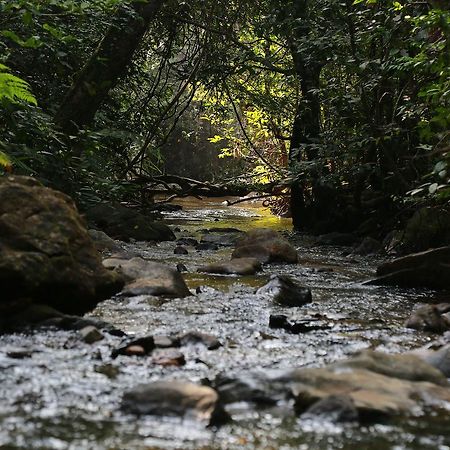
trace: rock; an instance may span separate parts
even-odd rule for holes
[[[445,377],[450,378],[450,345],[446,345],[436,351],[430,350],[421,356],[420,354],[417,356],[422,358],[425,362],[429,364],[441,372],[442,372]]]
[[[187,267],[183,264],[179,263],[178,265],[177,263],[176,270],[181,273],[183,272],[187,272],[188,271]]]
[[[301,416],[303,418],[318,418],[337,423],[358,421],[359,415],[351,396],[343,394],[345,395],[331,395],[320,400],[310,406]]]
[[[128,241],[132,239],[140,241],[160,241],[175,240],[175,236],[169,227],[163,224],[154,221],[154,217],[144,214],[132,209],[119,204],[107,203],[100,203],[86,210],[86,215],[89,222],[106,233],[113,238]]]
[[[275,262],[294,263],[298,263],[298,255],[296,249],[285,239],[279,234],[273,230],[260,228],[250,231],[237,241],[235,249],[232,254],[232,258],[246,258],[250,257],[258,259],[262,263],[271,263]]]
[[[262,269],[261,263],[255,258],[235,258],[230,261],[218,262],[210,264],[206,266],[200,267],[196,272],[201,272],[217,274],[226,274],[249,275],[253,275]]]
[[[358,239],[357,236],[351,233],[332,232],[319,236],[316,241],[316,245],[344,246],[353,246]]]
[[[153,336],[155,348],[166,348],[175,347],[179,345],[176,341],[176,340],[172,338],[169,336],[164,336],[156,335],[158,336]]]
[[[179,381],[159,381],[148,384],[141,385],[126,393],[123,398],[122,405],[122,409],[128,412],[140,415],[145,414],[159,416],[176,416],[184,418],[193,418],[211,425],[216,425],[227,421],[229,418],[225,411],[222,409],[217,392],[209,387],[197,385],[189,382]]]
[[[434,406],[450,400],[450,390],[446,387],[439,386],[428,382],[416,382],[391,377],[378,373],[363,369],[336,367],[327,367],[318,369],[300,369],[291,374],[292,380],[292,393],[295,399],[295,408],[298,413],[302,413],[315,403],[335,395],[344,395],[350,397],[358,413],[360,420],[369,421],[375,421],[386,416],[417,414],[419,408],[427,406]]]
[[[201,242],[196,245],[196,250],[199,251],[215,251],[219,248],[217,244],[206,242]]]
[[[188,246],[195,247],[198,245],[198,241],[192,238],[181,238],[176,241],[177,246],[178,245],[183,246]]]
[[[104,336],[96,327],[92,326],[87,326],[80,330],[79,333],[80,337],[82,341],[88,344],[92,344],[101,340],[104,339]]]
[[[415,212],[411,219],[407,222],[402,239],[402,250],[405,252],[418,252],[426,250],[430,248],[439,247],[446,245],[450,245],[450,212],[436,207],[425,207]]]
[[[154,339],[151,335],[146,337],[140,338],[130,341],[124,345],[119,348],[112,351],[111,356],[113,359],[120,355],[124,355],[128,356],[132,355],[141,356],[145,356],[151,354],[156,347]]]
[[[203,229],[199,230],[199,232],[206,233],[231,233],[233,234],[242,233],[242,230],[236,228],[230,227],[217,227],[215,228]]]
[[[118,375],[120,371],[118,367],[113,365],[114,364],[101,364],[103,365],[96,366],[94,370],[96,371],[94,372],[100,373],[111,379],[115,379]]]
[[[174,254],[179,255],[187,255],[189,254],[188,250],[184,247],[180,246],[177,246],[174,250]]]
[[[269,327],[273,329],[283,329],[293,334],[302,334],[314,331],[325,330],[331,328],[327,325],[311,319],[300,321],[292,322],[288,320],[287,316],[283,315],[270,315],[269,320]],[[313,325],[310,324],[313,323]]]
[[[385,263],[378,267],[377,272],[377,278],[365,284],[384,285],[396,285],[406,287],[428,287],[434,289],[450,289],[450,246],[447,246],[401,257],[389,262]]]
[[[364,369],[398,379],[413,381],[425,381],[443,386],[449,386],[446,377],[438,370],[414,355],[410,354],[391,354],[366,350],[346,360],[334,364],[329,367],[331,367]]]
[[[405,324],[406,327],[418,330],[439,333],[443,333],[450,329],[450,320],[444,315],[450,311],[450,304],[441,304],[439,305],[426,305],[419,308],[415,311],[412,314]]]
[[[174,349],[160,351],[153,355],[152,360],[154,364],[160,365],[165,367],[172,366],[176,367],[180,367],[186,364],[186,360],[184,354],[179,351]]]
[[[358,255],[360,255],[364,256],[379,253],[382,249],[383,248],[381,242],[375,239],[370,237],[367,237],[363,239],[363,240],[355,250],[351,253]]]
[[[28,304],[44,304],[60,312],[70,314],[83,314],[91,310],[101,301],[111,296],[122,288],[123,280],[116,274],[112,273],[104,268],[83,221],[71,199],[60,192],[44,187],[37,181],[28,177],[10,176],[0,178],[0,279],[2,286],[0,309],[0,325],[9,325],[11,316],[24,311],[23,299],[27,299]]]
[[[19,347],[15,347],[17,348],[11,348],[7,349],[6,353],[7,357],[14,359],[22,359],[31,358],[33,353],[31,349]]]
[[[282,305],[292,307],[305,305],[312,302],[311,290],[302,286],[287,276],[281,275],[272,275],[268,283],[257,290],[255,294],[262,295],[268,295],[276,302]]]
[[[185,297],[191,294],[185,283],[183,278],[178,271],[162,264],[152,261],[145,260],[141,258],[133,258],[129,260],[110,258],[103,261],[105,267],[116,269],[128,279],[133,281],[128,283],[122,293],[127,296],[148,295],[174,297]]]
[[[187,345],[194,344],[194,345],[199,344],[205,345],[209,350],[213,350],[217,349],[223,345],[215,336],[204,333],[193,331],[189,332],[178,335],[174,338],[174,342],[181,346]]]
[[[121,249],[120,245],[106,234],[102,231],[100,231],[93,229],[89,229],[88,232],[97,250],[101,252],[106,251],[104,250],[115,252],[120,251]]]
[[[215,232],[210,234],[203,235],[201,238],[200,243],[205,244],[209,244],[216,245],[219,247],[231,247],[235,246],[236,242],[240,237],[242,233],[238,232],[239,233],[229,233],[231,232],[219,233]]]

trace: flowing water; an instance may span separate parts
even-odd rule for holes
[[[238,404],[232,408],[233,422],[218,429],[206,428],[200,424],[172,419],[133,416],[122,413],[119,407],[123,393],[138,384],[159,379],[210,380],[219,374],[231,375],[253,371],[320,366],[343,358],[361,349],[370,348],[395,353],[418,347],[432,340],[433,336],[405,329],[402,325],[416,303],[436,301],[434,292],[363,286],[362,282],[372,276],[378,260],[374,257],[342,256],[342,248],[314,247],[309,237],[291,234],[289,220],[276,218],[255,205],[227,207],[218,200],[200,203],[195,200],[186,200],[183,211],[168,214],[166,218],[179,236],[201,237],[203,228],[234,227],[245,230],[257,227],[269,227],[284,233],[298,249],[301,259],[299,265],[272,265],[256,276],[209,276],[196,273],[197,268],[206,263],[230,257],[230,247],[215,251],[190,251],[189,255],[173,255],[174,241],[153,245],[142,243],[123,244],[124,251],[173,265],[184,263],[190,271],[184,276],[192,291],[201,286],[201,293],[187,298],[166,300],[145,296],[126,298],[118,296],[100,304],[90,317],[107,321],[131,335],[165,335],[177,332],[197,330],[215,335],[225,344],[212,352],[201,346],[183,347],[187,363],[184,367],[163,367],[153,364],[150,358],[120,357],[111,361],[111,349],[120,345],[122,339],[109,335],[94,345],[83,344],[75,331],[44,330],[0,336],[0,449],[182,449],[293,449],[450,449],[449,416],[432,414],[368,426],[340,426],[301,420],[291,413],[292,405],[261,409]],[[314,302],[304,307],[287,310],[254,293],[272,273],[288,274],[312,289]],[[294,319],[312,318],[327,324],[329,329],[296,335],[268,328],[270,314],[285,314]],[[18,347],[30,350],[31,357],[14,360],[7,353]],[[117,374],[105,375],[105,367],[117,369]]]

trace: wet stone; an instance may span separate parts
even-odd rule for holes
[[[182,265],[181,263],[176,265],[176,270],[181,273],[183,272],[187,272],[188,271],[187,267],[183,264]]]
[[[170,416],[175,416],[183,418],[192,418],[209,425],[215,425],[226,422],[229,418],[221,406],[217,392],[209,387],[197,385],[189,382],[181,381],[158,381],[152,383],[141,385],[124,394],[122,405],[122,410],[139,415]]]
[[[201,344],[206,346],[210,350],[214,350],[220,348],[222,345],[218,338],[212,335],[200,332],[194,331],[189,332],[185,333],[176,336],[174,340],[181,346],[190,345],[196,345]]]
[[[284,306],[294,307],[297,306],[301,306],[312,302],[312,295],[310,289],[302,286],[300,284],[288,277],[283,275],[272,275],[268,283],[260,288],[255,292],[259,295],[268,295],[276,302]]]
[[[292,322],[284,315],[271,315],[269,319],[269,327],[273,329],[283,329],[293,334],[302,334],[317,331],[330,329],[330,326],[314,319],[308,319],[300,321]]]
[[[200,272],[218,274],[226,274],[249,275],[253,275],[262,269],[261,263],[257,259],[253,258],[237,258],[230,261],[218,262],[210,264],[206,266],[201,267],[196,271]]]
[[[342,395],[331,395],[320,400],[308,408],[301,416],[302,419],[309,418],[322,419],[336,423],[349,422],[353,422],[358,421],[359,415],[354,403],[354,402],[350,396],[344,394]]]
[[[155,342],[153,336],[150,336],[142,338],[136,339],[129,342],[117,349],[114,349],[111,355],[113,359],[120,355],[125,355],[129,356],[133,355],[138,356],[143,356],[151,354],[155,347]]]
[[[84,342],[88,344],[92,344],[101,340],[104,339],[104,336],[96,327],[92,326],[89,326],[82,328],[79,332],[80,339]]]
[[[174,254],[179,255],[188,255],[189,253],[187,249],[185,247],[181,246],[177,246],[174,250]]]
[[[98,373],[105,375],[107,378],[114,379],[117,377],[120,372],[119,368],[116,366],[112,364],[101,364],[103,365],[96,366],[94,370]]]
[[[431,305],[427,305],[420,307],[415,311],[412,314],[407,321],[405,325],[408,328],[425,331],[439,333],[443,333],[450,329],[450,319],[444,315],[450,311],[450,304],[446,303],[445,304]]]
[[[174,349],[168,350],[160,350],[153,354],[152,359],[153,363],[159,365],[167,367],[170,366],[176,367],[180,367],[186,364],[186,360],[184,354],[179,351]]]
[[[34,352],[30,349],[18,347],[16,348],[11,348],[7,349],[6,354],[9,358],[16,359],[22,359],[31,358],[33,353]]]

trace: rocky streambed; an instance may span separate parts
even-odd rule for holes
[[[148,283],[129,282],[125,290],[101,303],[79,323],[61,321],[0,335],[0,448],[11,449],[327,449],[450,449],[449,390],[445,374],[408,352],[446,339],[437,335],[403,327],[412,310],[420,303],[433,304],[449,300],[441,291],[364,285],[382,259],[375,256],[344,255],[343,247],[316,246],[310,237],[292,234],[288,220],[276,218],[253,206],[226,207],[219,200],[205,203],[186,202],[184,210],[166,214],[166,220],[178,240],[158,243],[116,241],[103,255],[109,267],[125,266],[129,260],[164,263],[184,278],[191,295],[181,289],[179,296],[163,297]],[[265,227],[279,232],[298,252],[298,262],[263,262],[261,270],[254,264],[254,275],[205,273],[205,267],[228,261],[241,232]],[[301,306],[288,306],[274,299],[274,290],[261,288],[274,276],[287,276],[312,293]],[[275,246],[283,256],[289,253],[279,242]],[[114,327],[102,328],[103,321]]]

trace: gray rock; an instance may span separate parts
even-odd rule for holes
[[[382,249],[382,243],[375,239],[370,237],[367,237],[363,239],[363,240],[355,249],[352,253],[358,255],[366,256],[367,255],[379,253]]]
[[[209,425],[214,425],[222,423],[229,419],[227,415],[220,405],[218,393],[211,388],[182,381],[159,381],[148,384],[141,385],[126,393],[123,398],[122,407],[125,411],[140,415],[145,414],[159,416],[176,416],[184,418],[193,418]]]
[[[222,344],[217,337],[212,335],[200,332],[194,331],[183,333],[178,335],[173,338],[176,343],[181,346],[193,344],[201,344],[206,346],[209,350],[213,350],[217,349],[222,346]]]
[[[344,422],[354,422],[359,420],[359,415],[354,403],[352,397],[344,394],[338,395],[331,395],[316,402],[300,415],[303,419],[308,418],[318,418],[333,422],[341,423]]]
[[[262,269],[261,263],[255,258],[237,258],[230,261],[218,262],[210,264],[206,266],[201,267],[196,271],[201,272],[217,274],[227,274],[248,275],[252,275],[256,273]]]
[[[268,283],[257,290],[256,293],[260,295],[268,295],[276,302],[282,305],[292,307],[305,305],[312,302],[312,297],[311,290],[302,286],[287,276],[281,275],[272,275]]]
[[[450,344],[448,344],[435,351],[433,350],[426,350],[417,354],[418,357],[422,358],[425,362],[429,364],[443,373],[445,377],[450,378]]]
[[[88,326],[83,328],[78,332],[82,341],[88,344],[92,344],[101,340],[104,339],[104,336],[96,327],[92,326]]]
[[[232,254],[232,258],[246,258],[250,257],[258,259],[262,263],[272,263],[277,262],[294,264],[298,262],[298,255],[296,249],[285,239],[278,233],[272,230],[262,228],[253,230],[247,233],[237,241],[235,249]]]
[[[120,251],[121,249],[120,245],[106,234],[102,231],[97,230],[93,229],[89,229],[88,232],[95,246],[98,251],[102,252],[106,250],[114,252]]]
[[[123,260],[115,258],[110,258],[103,261],[104,267],[113,268],[125,276],[128,280],[132,280],[125,287],[122,293],[127,296],[148,295],[174,297],[185,297],[191,294],[185,283],[183,278],[178,271],[162,264],[152,261],[148,261],[141,258],[133,258],[130,260]]]
[[[189,253],[187,249],[185,247],[181,246],[177,246],[174,250],[174,254],[179,255],[188,255]]]

